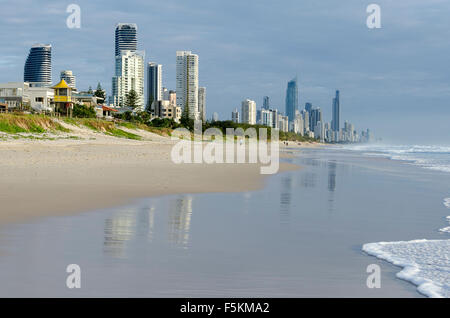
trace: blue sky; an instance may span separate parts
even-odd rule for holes
[[[330,121],[332,96],[337,88],[341,91],[341,118],[351,121],[359,129],[368,127],[387,141],[418,143],[450,143],[450,74],[449,70],[450,44],[450,1],[438,0],[329,1],[203,0],[136,0],[122,1],[0,0],[2,11],[0,41],[0,82],[23,80],[23,65],[31,45],[35,43],[50,43],[53,47],[53,78],[55,82],[61,70],[70,69],[75,72],[78,89],[94,88],[99,80],[109,95],[114,67],[114,29],[117,22],[138,23],[138,48],[146,51],[146,60],[163,64],[164,85],[170,89],[175,87],[175,50],[190,50],[199,55],[200,85],[207,87],[207,103],[208,116],[217,111],[221,119],[230,118],[230,113],[245,98],[255,99],[260,108],[264,94],[270,96],[273,105],[284,111],[284,101],[287,82],[297,75],[299,79],[299,94],[301,107],[308,101],[323,109],[326,121]],[[366,6],[375,2],[381,6],[381,29],[368,29],[366,25]],[[71,2],[81,6],[81,29],[68,29],[66,8]]]

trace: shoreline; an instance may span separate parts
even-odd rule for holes
[[[263,188],[268,175],[261,175],[259,169],[262,164],[174,164],[170,158],[170,152],[174,143],[170,138],[155,135],[151,140],[137,141],[96,134],[96,140],[89,139],[79,140],[14,140],[0,142],[0,196],[2,203],[0,214],[0,225],[28,221],[42,217],[67,215],[97,210],[126,204],[141,198],[184,193],[205,193],[254,191]],[[297,165],[280,162],[279,172],[300,169]],[[284,147],[280,146],[280,158],[285,158]]]

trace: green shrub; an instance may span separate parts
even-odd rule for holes
[[[75,104],[73,108],[73,114],[72,112],[73,117],[82,118],[96,118],[97,116],[95,109],[93,107],[89,107],[84,105]]]

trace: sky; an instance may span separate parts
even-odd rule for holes
[[[259,109],[265,95],[270,96],[272,106],[285,111],[286,83],[297,75],[299,82],[299,105],[302,110],[306,101],[322,108],[326,122],[330,121],[332,100],[337,88],[341,92],[341,121],[347,120],[355,125],[358,130],[369,128],[387,143],[450,144],[450,74],[449,69],[450,47],[450,0],[385,0],[376,2],[355,0],[280,0],[276,1],[256,0],[131,0],[125,1],[107,0],[32,0],[0,0],[2,16],[0,22],[0,82],[23,81],[23,67],[30,48],[34,43],[48,43],[52,45],[53,81],[57,82],[61,70],[71,69],[76,76],[78,89],[95,88],[98,82],[111,94],[111,81],[114,71],[114,30],[117,23],[136,23],[138,27],[138,49],[146,51],[146,62],[152,61],[163,65],[163,85],[169,89],[175,89],[175,59],[177,50],[189,50],[199,55],[199,85],[207,87],[207,118],[217,111],[221,120],[230,119],[233,108],[240,109],[241,101],[247,98],[255,100]],[[381,11],[381,29],[369,29],[366,24],[367,15],[366,8],[371,3],[379,4]],[[81,6],[81,29],[68,28],[66,22],[68,15],[66,9],[72,3]]]

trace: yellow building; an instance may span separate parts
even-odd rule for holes
[[[70,116],[72,113],[73,106],[72,93],[72,88],[62,79],[56,86],[52,87],[54,90],[54,97],[55,111],[65,115]]]

